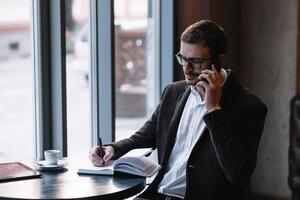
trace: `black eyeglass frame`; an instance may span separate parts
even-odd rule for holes
[[[202,63],[208,60],[210,60],[210,58],[206,59],[196,58],[188,58],[184,56],[179,52],[175,55],[175,56],[178,63],[179,64],[183,66],[187,64],[185,63],[189,63],[194,69],[198,70],[202,69],[201,64],[202,66]]]

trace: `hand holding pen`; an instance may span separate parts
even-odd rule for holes
[[[99,136],[98,142],[98,146],[93,147],[90,151],[89,156],[90,159],[93,164],[93,165],[101,167],[101,166],[105,166],[108,162],[108,161],[112,159],[114,155],[114,150],[113,146],[107,145],[109,146],[102,146],[102,141],[100,137]]]

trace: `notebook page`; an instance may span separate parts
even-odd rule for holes
[[[121,157],[115,165],[115,171],[123,172],[138,175],[143,176],[150,177],[154,174],[160,169],[160,165],[156,164],[154,161],[148,158],[143,156],[139,156],[139,157]]]
[[[108,165],[101,167],[94,166],[91,162],[86,163],[86,164],[79,167],[78,172],[79,173],[97,174],[107,174],[111,175],[113,174],[115,161],[113,160],[112,160],[107,163]]]
[[[134,149],[123,155],[122,157],[133,157],[142,156],[146,154],[150,151],[151,151],[151,148],[142,148],[138,149]]]

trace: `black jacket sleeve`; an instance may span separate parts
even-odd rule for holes
[[[209,129],[210,135],[217,158],[222,168],[227,179],[235,186],[242,187],[248,183],[249,179],[255,168],[257,157],[257,150],[262,133],[267,111],[267,108],[262,102],[248,107],[243,110],[242,114],[233,121],[228,119],[228,114],[225,109],[216,110],[206,114],[203,119]]]

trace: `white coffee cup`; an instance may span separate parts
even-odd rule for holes
[[[45,152],[44,150],[44,155],[46,162],[46,163],[50,165],[50,164],[53,165],[57,164],[61,157],[60,152],[60,150],[46,150]]]

